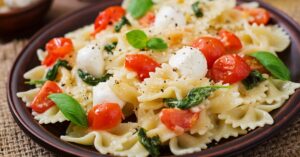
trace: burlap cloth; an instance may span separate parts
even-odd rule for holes
[[[14,120],[9,110],[6,97],[6,85],[8,74],[14,60],[26,43],[25,39],[18,41],[14,41],[4,45],[0,45],[0,67],[1,75],[5,77],[0,77],[0,146],[1,150],[0,152],[0,156],[10,157],[25,156],[56,156],[42,147],[37,144],[24,133],[18,126]],[[281,130],[281,132],[269,140],[266,141],[257,147],[242,154],[239,156],[290,156],[300,156],[300,116],[298,116],[288,127]]]

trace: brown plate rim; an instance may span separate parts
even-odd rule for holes
[[[108,156],[106,155],[102,155],[97,152],[92,151],[71,143],[64,142],[52,134],[34,120],[31,115],[29,118],[26,110],[22,111],[20,101],[16,96],[16,82],[13,81],[15,77],[22,75],[16,73],[16,68],[22,66],[18,65],[21,59],[25,57],[27,53],[30,54],[29,50],[33,47],[31,44],[28,44],[19,55],[16,59],[11,70],[7,84],[7,97],[10,110],[16,122],[23,130],[27,134],[38,143],[50,150],[56,153],[62,153],[66,156]],[[297,90],[293,96],[286,102],[290,105],[284,105],[276,115],[280,115],[280,119],[274,119],[274,124],[265,126],[265,127],[256,129],[246,135],[234,139],[221,145],[217,145],[211,148],[191,154],[185,155],[182,156],[220,156],[236,154],[251,148],[274,135],[282,128],[288,124],[297,114],[300,110],[300,90]],[[53,22],[42,29],[30,39],[29,43],[36,41],[46,32],[50,30],[51,33],[51,28],[66,20],[71,19],[86,13],[91,12],[90,10],[96,9],[100,10],[107,6],[114,5],[120,2],[120,0],[108,1],[101,0],[98,4],[86,7],[78,11],[69,14]],[[300,48],[300,37],[296,37],[295,34],[300,36],[300,27],[293,19],[281,11],[259,0],[261,6],[271,11],[273,17],[287,23],[283,26],[289,27],[288,29],[293,32],[294,36],[297,40],[297,48]],[[242,2],[250,2],[245,0]]]

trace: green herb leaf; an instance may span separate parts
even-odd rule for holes
[[[160,155],[159,148],[161,143],[159,137],[160,136],[155,136],[151,138],[147,137],[145,129],[141,128],[140,128],[138,132],[138,134],[139,142],[147,149],[151,156],[152,156],[156,157]]]
[[[47,81],[45,80],[28,80],[30,81],[26,81],[25,84],[32,85],[42,85]]]
[[[119,43],[117,42],[113,42],[113,43],[105,45],[104,48],[109,54],[113,54],[112,50],[116,48],[116,45]]]
[[[103,75],[102,77],[98,78],[95,77],[88,73],[83,71],[84,70],[78,69],[78,74],[81,79],[86,83],[90,85],[95,86],[100,82],[105,82],[113,75],[111,74],[108,73]]]
[[[167,106],[172,108],[187,109],[191,108],[198,105],[203,101],[210,96],[210,94],[218,89],[223,88],[229,88],[225,86],[208,86],[206,87],[201,87],[192,89],[184,99],[180,100],[179,100],[175,98],[167,98],[163,100],[166,104]]]
[[[284,80],[289,80],[291,79],[291,75],[289,70],[283,62],[276,56],[269,52],[255,52],[255,53],[250,56],[252,56],[256,58],[272,75],[273,76],[279,79]]]
[[[129,32],[126,35],[126,37],[128,41],[134,48],[141,49],[145,48],[147,43],[148,39],[147,35],[141,30],[133,30]]]
[[[51,80],[51,81],[55,80],[58,73],[59,66],[60,67],[64,67],[69,70],[73,69],[72,68],[68,63],[67,61],[63,60],[58,60],[55,65],[54,65],[52,69],[48,70],[47,75],[46,73],[46,78],[47,80]]]
[[[201,2],[198,1],[192,4],[192,9],[196,17],[203,17],[203,13],[201,8],[199,7],[199,3]]]
[[[136,19],[143,17],[152,6],[153,4],[152,0],[131,0],[127,9],[127,10],[131,15],[133,17]]]
[[[127,25],[131,25],[127,18],[124,16],[123,16],[120,21],[120,22],[115,25],[115,32],[120,32],[120,30],[121,30],[123,26],[127,24]]]
[[[255,70],[253,70],[249,75],[247,78],[242,81],[243,85],[245,86],[247,90],[251,90],[252,89],[256,86],[261,82],[266,80],[259,71]]]
[[[88,123],[86,114],[82,107],[81,106],[75,99],[70,96],[66,94],[61,93],[59,94],[52,94],[47,97],[52,100],[58,107],[65,117],[73,123],[80,126],[84,127],[88,127]]]
[[[150,49],[157,50],[163,50],[167,48],[168,48],[168,46],[164,41],[163,39],[159,38],[154,38],[150,39],[147,43],[147,47]]]

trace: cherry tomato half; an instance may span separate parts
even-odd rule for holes
[[[88,116],[88,121],[90,128],[92,128],[94,130],[105,130],[110,129],[115,127],[119,124],[121,123],[123,115],[122,111],[119,105],[115,103],[107,103],[103,104],[96,105],[89,111]]]
[[[93,34],[94,35],[105,29],[106,29],[106,27],[114,22],[118,21],[118,20],[124,16],[126,11],[121,7],[119,6],[114,6],[110,7],[101,12],[100,12],[98,16],[94,22],[94,28],[95,30]]]
[[[46,97],[49,95],[55,93],[61,93],[62,91],[58,85],[57,86],[56,82],[50,81],[46,81],[45,83],[30,105],[31,109],[38,113],[42,113],[49,109],[51,107],[55,105],[55,103],[48,98]]]
[[[206,58],[208,65],[209,68],[211,68],[214,62],[220,57],[225,54],[225,48],[221,41],[218,39],[211,37],[201,37],[199,38],[193,42],[192,47],[197,48],[203,53]]]
[[[260,8],[249,8],[241,6],[237,6],[236,9],[242,11],[243,11],[250,15],[251,16],[251,20],[250,18],[249,23],[251,24],[255,23],[259,25],[261,24],[265,25],[269,22],[270,18],[270,14],[266,9]]]
[[[47,43],[46,45],[46,49],[48,53],[48,54],[42,63],[43,65],[50,66],[54,63],[55,63],[58,58],[62,58],[66,56],[66,55],[70,53],[74,50],[72,41],[70,40],[72,39],[66,38],[61,37],[59,38],[54,38]]]
[[[218,35],[221,37],[221,40],[224,45],[227,52],[232,53],[239,51],[241,48],[242,50],[242,44],[239,38],[234,34],[228,31],[223,29],[224,30],[219,31]]]
[[[188,110],[182,110],[174,108],[174,109],[169,108],[167,109],[163,109],[161,112],[160,120],[167,128],[177,133],[177,134],[181,134],[185,132],[186,131],[190,130],[199,118],[200,112],[192,112]]]
[[[139,80],[142,81],[146,78],[148,78],[150,72],[154,72],[156,68],[160,66],[161,65],[154,60],[148,56],[143,54],[128,54],[130,55],[126,55],[125,62],[125,67],[130,70],[133,71],[135,71],[138,75]]]
[[[211,73],[212,77],[212,79],[216,82],[222,81],[225,83],[231,83],[229,84],[235,83],[244,79],[248,76],[251,71],[249,65],[244,61],[245,60],[236,54],[229,54],[221,57],[217,60],[215,62],[213,65]]]
[[[267,69],[265,69],[265,67],[255,58],[247,55],[242,58],[245,60],[245,61],[249,66],[251,70],[257,70],[261,73],[267,73],[267,74],[269,73]]]
[[[154,23],[155,19],[155,14],[152,12],[148,12],[147,14],[140,19],[139,18],[139,22],[142,26],[146,27],[149,26]]]

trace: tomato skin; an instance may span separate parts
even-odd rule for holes
[[[245,61],[245,60],[236,54],[229,54],[221,57],[215,62],[212,68],[211,75],[212,75],[212,79],[216,82],[223,81],[223,83],[228,83],[232,84],[242,80],[244,79],[250,74],[251,70],[249,66]]]
[[[243,47],[241,42],[239,38],[234,34],[226,30],[222,29],[223,30],[220,30],[218,34],[221,38],[221,40],[224,45],[227,52],[232,53],[236,52],[242,49],[242,47]]]
[[[51,107],[55,105],[55,103],[48,98],[46,97],[49,95],[55,93],[61,93],[62,91],[59,86],[58,86],[56,82],[50,81],[46,81],[45,83],[37,95],[34,99],[30,106],[32,109],[34,111],[38,113],[42,113],[49,109]]]
[[[154,60],[148,56],[143,54],[127,54],[125,60],[125,66],[128,70],[135,71],[138,75],[139,80],[142,81],[146,78],[148,78],[150,72],[154,72],[157,67],[161,67],[159,66],[161,65]]]
[[[224,46],[222,42],[218,39],[213,37],[200,37],[192,43],[192,47],[197,48],[203,53],[206,58],[208,64],[208,68],[211,68],[214,62],[220,57],[225,54],[226,51]]]
[[[94,27],[95,31],[91,34],[94,35],[105,29],[106,29],[106,27],[114,22],[115,22],[125,15],[126,12],[122,7],[118,6],[112,6],[99,13],[98,17],[95,19],[94,23]]]
[[[96,105],[89,111],[88,115],[88,119],[89,127],[94,130],[105,130],[110,129],[115,127],[119,124],[121,123],[123,115],[122,111],[119,105],[115,103],[107,103],[103,104]]]
[[[174,108],[172,108],[162,109],[160,119],[163,124],[169,129],[177,133],[177,134],[181,134],[185,132],[190,130],[199,118],[200,112],[192,112],[188,110],[182,110]]]
[[[67,54],[71,53],[74,49],[73,44],[71,40],[72,39],[60,37],[58,38],[54,38],[47,43],[46,45],[46,49],[48,53],[48,54],[42,63],[43,65],[50,66],[54,63],[55,63],[58,58],[62,58],[66,56]]]
[[[139,18],[139,22],[142,26],[146,27],[149,26],[153,24],[155,20],[155,14],[152,12],[148,12],[147,14],[140,19]]]
[[[246,56],[243,57],[243,58],[245,61],[249,66],[251,70],[252,72],[252,70],[256,70],[263,74],[264,73],[270,74],[269,73],[267,69],[265,69],[265,68],[257,59],[251,56],[246,55]]]
[[[249,21],[250,24],[254,24],[255,23],[259,25],[263,24],[264,25],[268,24],[268,23],[270,20],[270,14],[266,9],[262,8],[249,8],[241,6],[237,6],[236,9],[244,12],[250,15],[251,17],[251,19]]]

